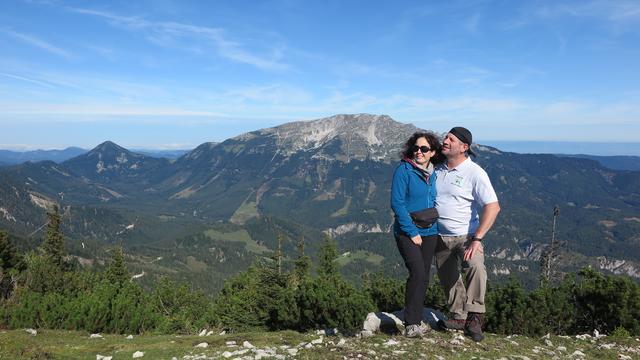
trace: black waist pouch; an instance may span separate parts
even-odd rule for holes
[[[413,221],[415,225],[419,228],[430,228],[437,220],[439,216],[437,209],[434,207],[428,208],[422,210],[411,212],[409,214]]]

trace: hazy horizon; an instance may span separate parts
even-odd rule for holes
[[[477,144],[491,146],[506,152],[513,152],[527,154],[552,154],[583,155],[606,156],[640,156],[640,142],[615,143],[603,142],[580,142],[568,141],[564,142],[552,141],[523,141],[479,140]],[[34,148],[24,149],[8,148],[0,146],[0,151],[4,150],[16,152],[43,151],[59,151],[71,148],[78,148],[89,151],[103,142],[101,142],[88,148],[79,146],[72,145],[54,148]],[[185,148],[139,147],[116,143],[118,145],[132,151],[153,151],[151,152],[191,151],[200,144],[193,147]]]

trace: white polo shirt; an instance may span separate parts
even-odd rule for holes
[[[499,201],[486,172],[469,158],[454,168],[450,169],[444,164],[439,165],[435,171],[437,175],[436,182],[436,188],[437,194],[435,204],[439,214],[438,227],[440,235],[455,236],[474,234],[479,224],[478,212],[487,204]]]

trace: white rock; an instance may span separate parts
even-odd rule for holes
[[[263,358],[264,357],[270,357],[270,354],[264,350],[260,349],[256,349],[254,350],[255,356],[254,354],[254,359],[258,359],[258,360]]]
[[[346,342],[347,341],[343,338],[342,337],[336,345],[340,347],[344,346]]]
[[[33,336],[37,335],[37,331],[35,329],[29,328],[30,329],[25,329],[26,332]]]
[[[205,336],[207,332],[207,329],[203,329],[198,335],[199,336]]]
[[[577,351],[573,351],[575,352],[570,355],[573,357],[584,357],[585,355],[584,353],[579,350],[575,350]]]
[[[393,354],[398,355],[403,355],[407,353],[407,351],[401,350],[395,350],[394,349]]]
[[[129,335],[125,338],[129,340],[133,339],[133,335]]]
[[[593,332],[593,337],[598,338],[600,337],[600,334],[598,330],[596,329],[594,329]]]
[[[364,338],[371,337],[374,335],[372,331],[368,330],[363,330],[359,333],[360,335],[360,336]]]
[[[627,355],[622,354],[618,354],[618,359],[623,360],[632,360],[632,357]]]
[[[102,356],[104,355],[97,354],[96,356],[96,360],[112,360],[112,356]]]
[[[287,352],[292,356],[293,356],[297,355],[298,351],[298,349],[296,348],[290,348],[286,350],[288,351]]]
[[[228,347],[232,347],[237,345],[236,342],[237,341],[228,341],[225,343]]]
[[[206,335],[206,336],[210,336],[214,333],[213,330],[211,330],[207,332]]]
[[[559,346],[558,345],[557,350],[561,352],[566,352],[567,350],[567,348],[563,346]]]
[[[385,346],[394,346],[399,344],[401,343],[397,341],[392,339],[390,339],[382,344]]]
[[[309,343],[304,346],[305,349],[309,349],[313,348],[313,344]]]
[[[98,338],[103,338],[103,336],[101,334],[97,333],[95,334],[91,334],[90,337],[91,339]]]
[[[248,348],[254,348],[256,347],[249,342],[248,341],[244,341],[243,343],[243,347]]]
[[[462,342],[457,339],[452,339],[450,342],[451,346],[452,345],[462,346],[463,344]]]
[[[311,341],[311,344],[317,345],[318,344],[322,344],[323,340],[323,337],[322,336],[319,338]]]
[[[206,348],[208,347],[208,343],[207,342],[203,342],[198,344],[194,347],[199,348]]]
[[[515,342],[517,341],[510,340],[510,343],[515,346],[519,346],[519,343]]]
[[[611,349],[615,347],[615,344],[613,343],[606,343],[598,346],[598,349],[607,349],[607,350]]]
[[[575,337],[578,339],[582,340],[586,340],[592,337],[588,334],[583,334],[581,335],[576,335]]]
[[[541,338],[542,339],[550,339],[550,333],[548,333]]]
[[[553,347],[553,343],[548,339],[545,339],[545,342],[546,346],[551,347]]]
[[[133,353],[132,358],[140,358],[144,356],[144,352],[141,351],[137,351]]]
[[[221,336],[226,334],[226,330],[224,330],[218,334]]]
[[[228,358],[234,355],[234,354],[228,351],[225,351],[222,355],[223,357]]]
[[[462,334],[458,333],[454,336],[454,340],[455,339],[459,341],[464,343],[466,339],[465,338]]]

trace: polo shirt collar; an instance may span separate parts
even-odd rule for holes
[[[443,163],[444,168],[450,171],[457,170],[457,171],[461,171],[470,166],[472,162],[472,160],[468,157],[466,157],[466,159],[455,167],[453,168],[448,168],[448,165],[447,167],[446,163],[447,162]]]

